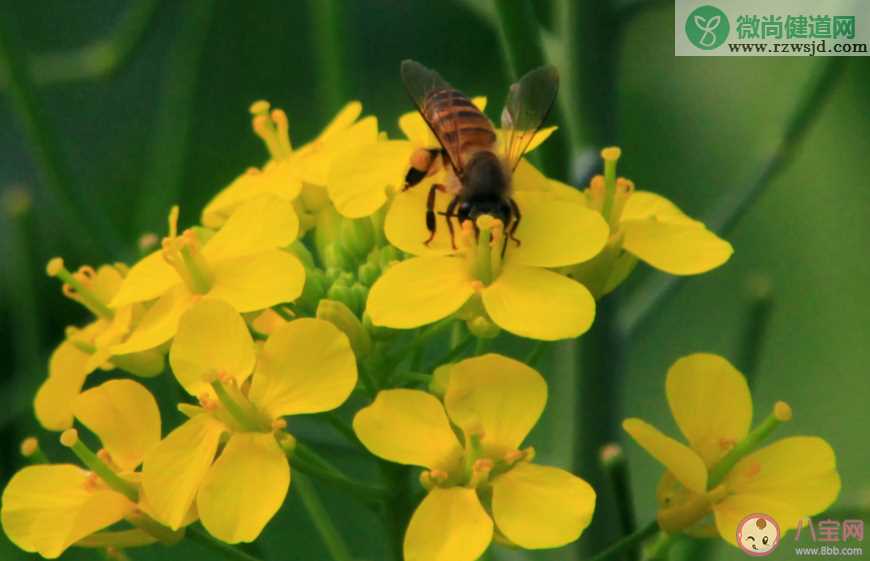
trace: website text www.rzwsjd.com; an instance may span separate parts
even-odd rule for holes
[[[795,554],[798,556],[863,556],[863,548],[859,547],[819,546],[821,547],[795,547]]]
[[[731,53],[745,53],[786,54],[798,53],[813,56],[820,53],[837,53],[841,54],[858,53],[868,53],[868,43],[843,43],[839,42],[829,45],[822,39],[821,41],[799,42],[755,43],[727,43]]]

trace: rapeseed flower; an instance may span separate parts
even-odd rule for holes
[[[56,558],[71,546],[86,542],[87,538],[125,518],[134,525],[153,530],[156,526],[147,516],[148,506],[139,489],[137,468],[145,454],[159,442],[161,430],[159,410],[153,397],[142,385],[130,380],[112,380],[79,394],[73,401],[72,409],[77,420],[90,429],[99,439],[104,448],[97,454],[91,453],[79,439],[76,429],[69,429],[61,435],[61,441],[72,449],[88,466],[89,471],[72,464],[43,464],[26,467],[14,475],[3,492],[2,503],[2,526],[9,539],[23,550],[37,553],[47,558]],[[126,544],[146,545],[158,539],[143,529],[132,529],[117,534]],[[112,544],[112,533],[104,536],[103,543]]]
[[[88,375],[98,368],[107,369],[118,367],[137,375],[148,376],[159,374],[163,369],[163,354],[156,350],[112,356],[111,348],[124,339],[135,324],[137,313],[142,311],[131,305],[114,310],[107,306],[117,293],[122,283],[126,268],[120,265],[104,265],[97,268],[83,266],[73,273],[66,269],[62,259],[54,258],[47,265],[47,273],[64,281],[61,289],[66,297],[80,303],[93,314],[94,320],[80,328],[68,326],[65,339],[53,352],[49,360],[49,374],[37,392],[34,402],[35,416],[42,426],[50,430],[64,430],[73,425],[72,405]]]
[[[443,401],[421,390],[395,389],[381,391],[373,403],[358,412],[352,425],[359,439],[374,454],[389,461],[426,468],[420,479],[429,492],[414,512],[404,537],[404,557],[406,561],[472,561],[480,557],[494,538],[527,549],[558,547],[576,540],[592,519],[596,494],[585,481],[564,470],[532,463],[535,450],[519,448],[542,413],[547,397],[547,384],[535,370],[515,360],[494,353],[458,362],[439,372],[446,389]],[[463,444],[457,438],[457,433],[465,439]]]
[[[119,354],[149,349],[168,341],[175,334],[180,317],[194,302],[203,297],[219,298],[229,303],[240,313],[259,311],[279,303],[292,301],[300,295],[305,281],[305,271],[297,257],[282,249],[297,238],[299,224],[292,203],[273,195],[262,195],[240,206],[216,234],[206,230],[189,229],[178,235],[178,207],[173,208],[169,216],[169,235],[162,241],[162,249],[151,253],[132,267],[111,303],[112,308],[117,309],[132,303],[153,301],[136,328],[124,342],[113,347],[111,352]]]
[[[595,176],[584,193],[568,188],[558,189],[561,195],[601,214],[610,227],[610,236],[606,247],[597,258],[574,267],[570,274],[584,283],[597,298],[611,292],[628,277],[639,259],[664,272],[676,275],[694,275],[709,271],[720,266],[728,260],[733,252],[731,245],[706,228],[704,224],[687,216],[674,203],[652,192],[636,191],[632,181],[616,177],[616,165],[621,153],[620,148],[610,147],[601,151],[605,166],[604,175]]]
[[[751,432],[752,402],[746,379],[725,358],[709,354],[694,354],[680,359],[669,369],[666,382],[667,399],[675,421],[688,441],[688,446],[663,434],[638,418],[625,419],[623,426],[633,439],[667,468],[656,492],[660,507],[657,518],[662,529],[671,533],[681,531],[703,535],[711,529],[735,546],[738,525],[743,518],[753,513],[762,512],[775,519],[783,533],[808,516],[825,510],[837,497],[840,487],[834,452],[824,438],[805,436],[788,437],[762,448],[760,444],[777,425],[791,419],[791,408],[783,402],[776,402],[773,413]],[[712,512],[716,530],[704,520]]]
[[[588,330],[595,316],[595,301],[583,284],[549,269],[575,264],[593,258],[607,242],[608,229],[601,216],[576,203],[564,200],[549,190],[546,178],[528,165],[530,172],[515,179],[515,198],[523,215],[515,236],[521,243],[505,239],[504,224],[485,215],[478,218],[475,228],[469,220],[460,226],[457,249],[453,249],[450,232],[443,222],[429,246],[423,244],[428,236],[423,218],[425,214],[425,192],[412,190],[397,195],[387,215],[385,234],[393,245],[414,256],[387,269],[371,288],[367,303],[367,311],[375,325],[397,328],[412,328],[434,322],[458,312],[467,319],[482,317],[491,319],[497,326],[517,335],[542,340],[552,340],[576,337]]]
[[[194,503],[203,526],[216,538],[229,543],[253,541],[283,503],[290,484],[290,467],[281,442],[292,442],[292,437],[283,431],[286,426],[283,416],[328,411],[342,405],[358,381],[354,356],[346,336],[330,323],[315,319],[299,319],[276,326],[258,353],[244,321],[231,304],[207,297],[191,307],[181,318],[179,329],[170,351],[170,363],[175,376],[187,392],[200,398],[201,407],[183,406],[190,419],[171,433],[145,457],[143,485],[156,517],[174,530],[180,527]],[[216,453],[223,442],[224,446],[215,460]]]
[[[362,105],[356,100],[344,106],[325,129],[312,141],[294,150],[291,143],[287,115],[282,109],[271,109],[267,101],[258,101],[251,105],[252,125],[255,132],[263,141],[269,151],[270,159],[262,168],[250,168],[219,193],[207,204],[202,213],[202,223],[209,228],[219,228],[239,206],[255,197],[268,193],[292,202],[302,193],[306,204],[317,198],[324,198],[329,170],[336,155],[359,145],[374,143],[378,135],[376,118],[370,116],[357,121],[362,111]]]

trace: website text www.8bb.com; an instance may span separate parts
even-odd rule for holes
[[[808,557],[829,557],[833,556],[852,557],[859,557],[863,556],[863,548],[854,546],[850,547],[827,545],[822,546],[808,547],[795,547],[794,551],[797,556]]]
[[[806,42],[779,42],[769,43],[731,42],[727,43],[728,48],[731,53],[774,54],[788,55],[793,54],[803,54],[809,56],[815,56],[819,54],[849,54],[868,53],[868,42],[840,42],[830,43],[824,40]]]

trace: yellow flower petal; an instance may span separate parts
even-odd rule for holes
[[[536,167],[525,159],[521,159],[512,175],[512,187],[515,192],[526,191],[533,191],[537,192],[550,190],[550,180]]]
[[[263,194],[271,194],[292,202],[299,194],[302,188],[301,180],[297,177],[292,158],[268,162],[262,170],[252,169],[239,176],[228,186],[219,193],[207,204],[202,213],[202,222],[204,226],[215,229],[220,228],[239,207],[249,201]]]
[[[96,434],[114,463],[124,470],[132,471],[142,462],[144,455],[161,440],[161,421],[158,406],[152,394],[142,385],[131,380],[110,380],[79,395],[74,404],[74,411],[76,418]]]
[[[439,400],[430,394],[418,390],[394,389],[379,392],[374,402],[357,413],[353,421],[353,428],[362,443],[374,454],[389,461],[409,465],[415,465],[445,471],[449,471],[462,454],[462,450],[450,426],[444,409]]]
[[[66,339],[55,350],[52,354],[49,361],[49,375],[37,391],[34,401],[34,409],[36,418],[42,426],[49,430],[61,431],[71,427],[73,423],[72,403],[81,390],[85,380],[92,369],[88,369],[87,365],[90,355],[77,348],[70,340]]]
[[[698,223],[681,223],[660,221],[652,218],[645,220],[632,220],[620,222],[624,233],[623,248],[654,267],[668,273],[679,275],[690,275],[702,273],[718,267],[727,261],[733,252],[732,246]]]
[[[96,274],[91,281],[89,285],[90,290],[103,302],[107,303],[111,301],[120,289],[124,278],[116,267],[109,265],[102,265],[96,270]]]
[[[72,465],[38,465],[26,467],[14,475],[5,489],[2,498],[2,526],[7,537],[16,545],[25,551],[38,553],[45,558],[56,558],[73,543],[120,520],[136,507],[126,497],[105,487],[89,489],[87,483],[90,473]]]
[[[427,324],[446,317],[457,311],[474,293],[463,259],[444,256],[412,258],[392,266],[373,284],[368,297],[366,309],[375,325],[397,328],[412,328]]]
[[[434,488],[424,499],[411,518],[404,540],[404,561],[474,561],[482,555],[492,541],[493,525],[492,521],[483,508],[474,490],[460,487],[452,488]]]
[[[562,469],[522,462],[508,472],[496,478],[493,482],[492,512],[498,529],[512,542],[526,549],[558,547],[577,540],[591,521],[595,506],[596,493],[587,482]]]
[[[543,340],[555,340],[577,337],[589,329],[595,316],[595,302],[588,290],[581,284],[564,276],[548,270],[521,266],[507,263],[496,281],[482,291],[482,299],[487,312],[494,322],[504,329],[520,336]]]
[[[172,432],[145,456],[142,481],[143,489],[152,513],[163,523],[175,530],[182,526],[195,499],[197,492],[213,461],[221,435],[225,430],[224,426],[207,414],[201,414],[187,421]]]
[[[361,145],[369,145],[375,143],[378,139],[377,120],[373,117],[366,117],[344,129],[325,136],[301,149],[299,154],[295,161],[304,182],[325,187],[328,183],[330,166],[347,151]]]
[[[701,457],[687,446],[663,434],[656,428],[637,418],[630,418],[623,421],[623,428],[634,440],[657,460],[665,466],[684,487],[699,494],[705,493],[707,484],[707,470]]]
[[[244,321],[231,305],[223,301],[206,298],[191,306],[180,319],[178,331],[169,354],[169,360],[172,370],[180,384],[194,397],[204,393],[212,394],[211,382],[217,375],[223,373],[235,380],[240,387],[252,372],[256,360],[253,340]]]
[[[289,322],[277,327],[264,344],[260,353],[249,396],[254,403],[273,418],[286,415],[321,412],[331,410],[342,404],[351,393],[357,382],[357,372],[355,358],[346,335],[329,322],[317,319],[305,318]]]
[[[621,221],[644,220],[654,218],[661,221],[690,224],[699,224],[698,222],[685,215],[676,205],[667,199],[655,193],[646,191],[635,191],[629,197],[621,214]]]
[[[746,379],[728,361],[717,355],[699,353],[683,357],[672,365],[667,374],[666,389],[669,406],[678,425],[691,446],[704,460],[707,466],[711,467],[732,447],[746,436],[752,420],[752,402]]]
[[[341,155],[330,169],[327,189],[329,196],[341,214],[350,218],[358,218],[371,215],[387,201],[387,191],[401,189],[414,147],[409,141],[382,141],[357,147]]]
[[[166,342],[175,335],[180,317],[194,300],[194,295],[183,285],[178,285],[166,293],[150,306],[135,329],[124,342],[110,348],[111,354],[126,354],[151,349]]]
[[[207,474],[197,496],[197,507],[202,524],[213,536],[227,543],[250,542],[255,540],[283,503],[290,485],[290,470],[286,456],[271,433],[236,433],[231,436],[229,442]]]
[[[229,260],[266,251],[291,244],[298,236],[299,224],[293,204],[288,200],[269,195],[264,195],[244,204],[235,211],[223,227],[209,239],[202,250],[205,257],[215,267],[218,261]]]
[[[502,457],[505,453],[516,450],[537,422],[547,401],[547,385],[542,376],[532,368],[516,360],[497,354],[488,354],[483,356],[467,359],[452,365],[444,403],[451,420],[468,433],[483,432],[481,442],[488,457]]]
[[[351,101],[344,105],[324,129],[318,137],[317,140],[323,141],[332,138],[337,134],[345,130],[353,124],[362,113],[362,104],[358,101]]]
[[[305,282],[305,270],[297,257],[283,250],[275,249],[235,259],[222,261],[213,268],[214,284],[207,296],[228,301],[240,313],[262,310],[283,302],[291,302],[300,296]]]
[[[516,192],[515,198],[523,215],[515,235],[521,244],[518,248],[513,241],[508,241],[507,258],[510,262],[522,265],[542,267],[560,267],[582,262],[591,259],[600,252],[606,243],[610,234],[609,227],[600,214],[582,206],[558,199],[550,194],[529,192]]]
[[[162,250],[157,250],[139,261],[131,268],[125,277],[118,292],[111,301],[110,305],[115,309],[132,303],[152,300],[164,294],[173,287],[182,283],[177,271],[168,264],[163,257]]]
[[[799,520],[823,511],[835,501],[839,493],[841,485],[834,452],[826,440],[816,437],[791,437],[780,440],[745,457],[726,475],[726,483],[732,494],[714,506],[717,527],[722,537],[734,545],[736,536],[737,526],[743,517],[756,512],[762,512],[774,518],[784,534],[786,530],[796,527]]]
[[[436,190],[435,206],[436,214],[436,236],[427,247],[424,243],[429,237],[429,232],[426,226],[426,208],[428,193],[433,183],[443,182],[445,178],[444,172],[439,172],[433,176],[423,179],[419,184],[408,190],[397,193],[393,199],[387,212],[384,225],[385,235],[391,244],[405,252],[415,255],[445,255],[457,252],[452,248],[447,219],[441,213],[445,211],[453,196]],[[455,242],[459,248],[461,231],[455,217],[453,222],[456,233]]]

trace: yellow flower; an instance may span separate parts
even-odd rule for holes
[[[602,157],[605,161],[605,175],[592,178],[589,188],[581,194],[565,185],[554,185],[561,195],[601,213],[610,226],[611,234],[606,248],[597,258],[575,267],[571,274],[586,285],[597,298],[612,291],[628,277],[639,259],[664,272],[676,275],[692,275],[707,272],[725,263],[733,253],[732,245],[707,229],[703,223],[687,216],[673,203],[652,192],[636,191],[631,181],[616,177],[616,163],[622,153],[618,147],[602,149]]]
[[[134,521],[138,510],[149,510],[144,500],[139,499],[136,469],[146,452],[159,442],[161,429],[159,411],[153,396],[141,385],[130,380],[113,380],[79,394],[72,406],[75,417],[98,437],[103,447],[98,455],[89,452],[79,440],[73,428],[64,433],[60,440],[79,455],[83,450],[95,464],[89,466],[93,471],[87,471],[73,464],[27,466],[13,476],[3,493],[2,502],[2,526],[10,540],[25,551],[38,553],[47,558],[56,558],[69,547],[127,517]],[[127,538],[133,537],[142,545],[155,542],[155,538],[139,530],[126,533]]]
[[[170,364],[180,384],[192,395],[200,397],[202,408],[186,407],[191,418],[171,433],[145,457],[143,484],[155,516],[172,529],[178,529],[194,502],[203,526],[214,536],[228,543],[253,541],[283,503],[290,484],[290,468],[279,439],[293,441],[282,429],[287,426],[282,416],[327,411],[338,407],[349,396],[357,381],[355,360],[347,338],[330,323],[315,319],[298,319],[275,327],[258,356],[244,320],[228,303],[213,299],[202,299],[184,314],[170,352]],[[220,442],[227,442],[215,460]]]
[[[555,340],[579,336],[591,326],[595,312],[594,299],[581,283],[548,269],[571,265],[593,258],[607,242],[608,228],[600,215],[574,202],[564,200],[551,190],[547,179],[529,164],[521,164],[514,178],[514,196],[523,215],[515,235],[520,244],[504,239],[504,228],[500,221],[482,215],[477,222],[480,234],[476,241],[473,225],[466,220],[456,237],[458,249],[454,251],[446,222],[441,222],[432,243],[425,245],[428,234],[425,223],[426,192],[415,188],[396,196],[387,214],[385,233],[392,244],[415,257],[392,266],[372,286],[367,303],[367,311],[375,325],[397,328],[412,328],[436,321],[462,310],[466,318],[488,316],[496,325],[516,335],[543,340]]]
[[[826,441],[818,437],[801,436],[785,438],[763,448],[758,446],[778,424],[791,419],[791,409],[783,402],[776,403],[772,414],[751,433],[752,401],[745,378],[721,356],[695,353],[679,360],[668,371],[666,389],[670,409],[689,446],[670,438],[640,419],[625,419],[623,426],[633,439],[667,468],[656,493],[661,507],[658,514],[659,525],[667,532],[683,531],[702,532],[704,519],[712,510],[719,536],[735,545],[738,523],[748,515],[759,511],[771,516],[783,531],[796,527],[799,520],[826,509],[837,497],[840,487],[834,452]]]
[[[131,268],[111,306],[116,309],[132,303],[155,300],[127,340],[111,349],[113,353],[127,353],[152,348],[167,341],[175,334],[180,316],[200,297],[219,298],[229,303],[240,313],[262,310],[278,303],[292,301],[301,294],[305,279],[304,267],[294,255],[281,249],[294,241],[298,233],[298,222],[292,203],[271,195],[262,195],[239,207],[221,229],[209,237],[209,233],[190,229],[178,235],[177,230],[178,208],[174,207],[169,217],[169,236],[164,238],[161,249],[145,257]]]
[[[408,561],[474,561],[485,551],[494,537],[528,549],[557,547],[576,540],[592,519],[596,494],[585,481],[561,469],[532,463],[533,449],[519,450],[522,442],[540,417],[547,398],[547,385],[539,373],[524,364],[499,355],[491,354],[458,362],[450,367],[444,404],[431,394],[419,390],[397,389],[381,391],[373,403],[356,414],[353,424],[357,436],[372,453],[389,461],[426,468],[420,479],[429,492],[411,518],[404,540],[404,558]],[[456,434],[464,435],[464,445],[458,441]]]
[[[63,430],[69,428],[73,423],[72,404],[82,387],[87,376],[97,368],[110,369],[116,366],[140,376],[153,376],[163,371],[163,354],[156,350],[152,350],[113,357],[110,349],[127,335],[134,324],[139,310],[133,306],[126,306],[114,311],[107,306],[121,286],[125,269],[119,266],[103,265],[96,269],[88,266],[81,267],[74,273],[67,271],[61,258],[54,258],[48,264],[46,272],[63,280],[63,295],[80,303],[94,314],[95,320],[81,328],[68,327],[65,339],[53,352],[49,361],[49,374],[37,392],[34,402],[35,414],[41,425],[50,430]]]
[[[238,177],[207,204],[202,213],[202,223],[209,228],[219,228],[239,206],[257,196],[268,193],[293,202],[304,188],[324,190],[327,181],[328,171],[337,153],[358,145],[372,143],[377,139],[377,121],[373,116],[357,121],[362,111],[362,105],[356,101],[348,103],[313,141],[296,150],[292,150],[287,116],[282,109],[271,109],[267,101],[257,101],[251,107],[253,129],[263,140],[270,153],[270,159],[262,169],[252,168]]]
[[[366,144],[359,144],[342,153],[335,161],[330,170],[327,187],[329,196],[339,212],[349,218],[359,218],[371,215],[381,208],[391,195],[402,188],[412,155],[416,149],[441,149],[440,144],[418,111],[407,112],[399,118],[398,123],[407,140],[392,140],[384,139]],[[444,182],[445,173],[443,169],[419,182],[413,189],[426,193],[433,182]],[[549,127],[537,132],[527,151],[533,150],[549,137],[556,127]],[[476,97],[472,101],[482,112],[486,106],[486,97]]]

